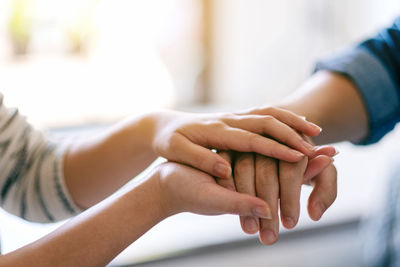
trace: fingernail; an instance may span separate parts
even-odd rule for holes
[[[275,242],[276,238],[275,233],[273,231],[269,230],[263,230],[261,236],[262,236],[262,240],[264,243],[271,244]]]
[[[247,232],[254,233],[258,231],[258,226],[256,221],[255,218],[251,217],[246,217],[244,221],[244,226]]]
[[[293,155],[294,155],[299,158],[303,158],[305,155],[302,153],[296,150],[292,150]]]
[[[258,217],[266,219],[272,219],[272,214],[269,208],[262,207],[258,207],[254,209],[253,212],[256,217]]]
[[[293,218],[289,217],[284,217],[284,224],[286,228],[290,228],[290,229],[294,227],[295,225],[295,220]]]
[[[339,152],[335,146],[334,150],[335,148],[335,152],[334,156],[338,155],[340,152],[340,150]]]
[[[217,176],[227,177],[231,175],[232,171],[231,167],[225,164],[221,163],[217,163],[214,168],[215,173],[219,175]]]
[[[310,125],[319,130],[320,133],[322,130],[323,129],[316,124],[307,120],[305,116],[300,116],[303,120],[309,123]]]
[[[315,151],[317,147],[316,147],[312,145],[306,141],[302,139],[301,138],[301,142],[303,146],[309,150],[314,151]]]
[[[319,129],[317,130],[321,133],[322,132],[322,128],[317,125],[313,123],[311,123],[314,128]]]

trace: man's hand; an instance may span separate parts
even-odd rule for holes
[[[251,153],[239,153],[232,157],[233,153],[221,152],[220,155],[233,163],[233,171],[234,175],[229,179],[217,179],[217,182],[224,187],[232,190],[256,196],[264,200],[268,203],[272,213],[272,219],[259,219],[249,216],[240,217],[242,229],[247,233],[253,234],[260,231],[260,240],[265,244],[272,244],[277,240],[279,231],[279,218],[278,211],[280,207],[280,217],[283,225],[287,228],[294,228],[298,221],[300,212],[300,193],[302,184],[307,184],[315,186],[309,198],[308,209],[310,217],[314,220],[319,220],[328,207],[332,204],[336,197],[337,190],[336,181],[336,170],[332,163],[332,158],[336,153],[332,147],[321,147],[316,152],[313,158],[309,158],[305,157],[297,163],[290,163]]]

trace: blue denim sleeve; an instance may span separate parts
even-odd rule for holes
[[[377,142],[387,133],[393,129],[396,123],[400,121],[400,16],[395,22],[392,27],[384,29],[375,37],[367,40],[355,47],[349,50],[317,63],[316,70],[327,70],[339,73],[347,77],[354,82],[365,104],[369,119],[369,133],[367,137],[359,143],[363,145],[370,144]]]

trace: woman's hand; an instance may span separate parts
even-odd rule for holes
[[[271,218],[271,212],[267,203],[263,200],[254,196],[240,193],[226,189],[218,185],[213,177],[203,172],[190,167],[175,163],[169,162],[157,167],[160,190],[156,190],[160,192],[162,201],[161,200],[162,209],[166,212],[165,216],[170,216],[182,212],[190,212],[205,215],[236,214],[243,216],[252,216],[256,218],[262,218],[267,220]]]
[[[303,140],[301,134],[314,137],[320,133],[320,128],[314,124],[291,112],[273,107],[263,109],[263,114],[230,114],[226,113],[216,114],[193,114],[177,112],[165,112],[155,113],[151,115],[153,123],[152,146],[156,154],[172,161],[189,165],[217,177],[228,178],[231,174],[231,168],[229,163],[210,149],[225,150],[231,150],[243,152],[255,152],[259,154],[291,162],[296,162],[302,159],[304,155],[310,156],[314,154],[314,147]]]

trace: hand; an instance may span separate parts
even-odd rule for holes
[[[253,234],[260,230],[260,240],[265,244],[272,244],[277,240],[279,229],[278,205],[280,205],[282,223],[287,228],[293,228],[297,223],[299,217],[300,205],[299,201],[300,197],[301,184],[310,184],[315,187],[309,199],[308,210],[310,217],[315,220],[319,220],[322,215],[333,202],[336,197],[336,170],[332,163],[332,157],[336,152],[332,147],[326,146],[318,149],[313,158],[308,159],[306,156],[300,161],[296,163],[289,163],[263,156],[249,153],[239,153],[234,159],[234,179],[217,179],[217,182],[224,187],[244,193],[260,197],[268,203],[272,213],[272,220],[267,220],[263,219],[259,220],[251,216],[241,217],[240,220],[242,228],[246,233]],[[226,159],[232,161],[232,157],[231,153],[223,152],[219,154]]]
[[[204,215],[237,214],[244,216],[253,216],[256,218],[271,218],[271,212],[267,203],[263,200],[257,197],[228,190],[218,185],[213,177],[203,172],[190,167],[175,163],[168,162],[159,166],[157,170],[159,182],[161,197],[162,210],[166,212],[166,216],[170,216],[177,213],[184,212],[191,212]]]
[[[228,178],[231,173],[231,168],[228,162],[209,149],[232,150],[244,152],[253,152],[290,162],[298,162],[304,155],[314,155],[314,147],[304,141],[299,132],[308,136],[317,136],[320,132],[320,128],[314,124],[307,121],[291,112],[276,108],[268,108],[263,110],[263,115],[245,114],[192,114],[176,112],[170,112],[156,113],[152,115],[154,123],[152,138],[153,149],[158,156],[164,157],[171,161],[183,163],[220,178]]]

